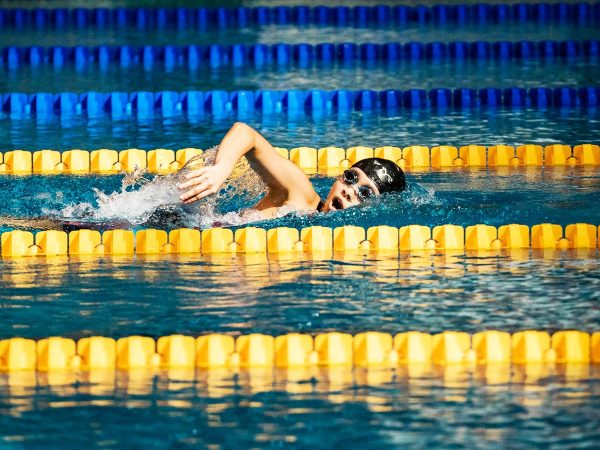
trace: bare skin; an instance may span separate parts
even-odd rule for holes
[[[248,125],[239,122],[234,124],[222,140],[213,166],[203,167],[189,172],[186,176],[187,181],[177,186],[183,192],[180,198],[184,203],[193,203],[217,192],[231,174],[236,163],[244,155],[251,166],[268,186],[267,195],[252,208],[259,211],[263,218],[271,218],[275,216],[279,207],[290,206],[297,210],[304,211],[317,209],[320,199],[305,173],[292,162],[282,157],[265,138]],[[370,187],[376,195],[380,195],[377,186],[358,168],[352,168],[359,176],[358,183],[354,185],[347,184],[341,178],[335,181],[324,203],[322,211],[327,212],[359,205],[358,186],[362,185]]]

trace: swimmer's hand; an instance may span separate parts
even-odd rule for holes
[[[217,192],[222,185],[233,171],[224,164],[216,163],[214,166],[202,167],[191,171],[185,175],[186,181],[178,185],[178,189],[187,191],[180,195],[180,200],[186,204],[193,203]]]

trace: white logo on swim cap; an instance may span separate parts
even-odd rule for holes
[[[374,170],[377,175],[381,181],[387,183],[391,183],[393,182],[393,178],[389,175],[386,168],[378,162],[374,160],[374,164],[379,167],[376,167]]]

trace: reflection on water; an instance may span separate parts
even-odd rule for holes
[[[555,59],[503,60],[466,60],[432,61],[428,60],[369,62],[356,61],[335,63],[314,62],[300,66],[293,63],[283,65],[269,64],[254,66],[250,63],[243,67],[224,66],[211,68],[208,64],[193,69],[184,64],[167,67],[158,62],[149,67],[140,64],[124,68],[117,63],[101,66],[93,64],[83,67],[69,65],[59,68],[48,65],[37,67],[24,66],[9,70],[0,66],[0,72],[5,71],[0,85],[5,92],[86,92],[90,91],[113,92],[159,91],[172,90],[179,92],[191,90],[209,91],[214,89],[241,90],[271,89],[275,90],[308,89],[336,90],[340,89],[359,90],[461,88],[466,87],[477,89],[490,87],[503,88],[561,87],[565,86],[578,87],[594,86],[600,75],[600,68],[597,59],[561,59],[559,64]]]
[[[58,45],[70,46],[81,45],[91,46],[98,45],[171,45],[175,42],[179,45],[235,44],[260,42],[268,44],[283,43],[294,44],[298,43],[351,42],[357,43],[372,42],[378,43],[419,41],[424,42],[476,41],[484,38],[489,41],[520,40],[537,40],[596,39],[600,38],[600,32],[591,24],[579,24],[552,22],[543,25],[532,22],[523,23],[513,22],[499,24],[489,22],[482,24],[470,24],[466,27],[450,23],[446,25],[435,23],[421,25],[412,23],[399,27],[398,25],[363,27],[304,26],[300,27],[271,25],[261,27],[237,29],[233,28],[215,28],[201,31],[191,26],[185,29],[163,28],[158,32],[154,29],[145,30],[134,27],[124,28],[110,27],[104,28],[100,34],[95,27],[83,28],[49,28],[38,30],[32,27],[24,32],[15,33],[13,28],[6,28],[0,31],[0,40],[6,45],[26,46],[37,45],[47,46]]]
[[[210,332],[261,332],[274,335],[297,331],[310,333],[337,330],[352,333],[373,330],[395,333],[415,329],[432,333],[452,329],[474,332],[486,329],[513,331],[525,329],[557,330],[571,328],[597,332],[600,314],[596,306],[600,290],[600,261],[594,251],[541,251],[508,253],[498,252],[483,255],[435,254],[388,256],[371,253],[348,253],[341,259],[304,260],[301,254],[279,259],[262,254],[254,255],[174,256],[83,259],[71,258],[4,259],[0,263],[0,279],[2,284],[0,320],[3,324],[0,338],[19,336],[38,338],[55,335],[76,338],[92,335],[118,337],[137,334],[157,336],[181,333],[194,335]]]
[[[395,448],[399,445],[407,446],[422,445],[423,439],[442,447],[451,447],[459,442],[473,448],[487,448],[501,444],[510,446],[591,445],[598,440],[599,377],[598,367],[515,367],[513,371],[498,369],[486,374],[487,367],[424,367],[405,366],[395,369],[300,369],[293,371],[265,369],[239,372],[190,370],[129,372],[31,373],[0,373],[0,426],[4,431],[0,443],[16,442],[37,447],[55,446],[62,440],[94,440],[110,447],[121,447],[130,442],[163,442],[168,437],[170,443],[177,446],[223,444],[251,446],[277,442],[309,446],[335,442],[339,445],[362,440],[367,448]],[[89,427],[75,429],[70,426],[87,422]]]

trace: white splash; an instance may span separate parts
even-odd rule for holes
[[[93,211],[96,219],[123,219],[135,224],[145,222],[158,207],[174,205],[175,206],[181,203],[179,199],[180,192],[177,188],[178,181],[172,177],[157,177],[150,181],[142,184],[138,190],[127,190],[127,186],[123,186],[120,192],[114,192],[110,194],[106,194],[95,188],[98,207]]]
[[[119,191],[106,193],[94,188],[96,205],[86,202],[67,206],[58,211],[43,211],[48,215],[63,219],[99,222],[126,222],[134,226],[145,223],[158,210],[173,211],[185,226],[207,228],[215,224],[232,225],[241,225],[263,219],[257,211],[247,209],[237,212],[219,213],[219,206],[239,196],[250,201],[265,191],[264,183],[246,162],[238,165],[234,171],[235,175],[227,181],[219,193],[191,205],[184,205],[180,200],[181,191],[176,187],[184,180],[183,175],[199,164],[211,164],[214,160],[217,148],[216,147],[205,152],[200,160],[190,161],[177,173],[160,176],[149,177],[146,171],[138,170],[130,174],[125,174]]]
[[[414,206],[428,205],[432,206],[438,204],[440,204],[440,200],[436,197],[436,193],[434,189],[430,186],[425,186],[415,182],[413,184],[412,182],[408,191],[409,193],[406,197],[408,203]]]

